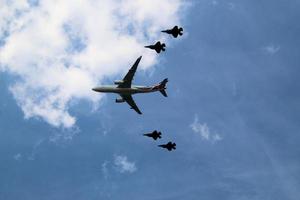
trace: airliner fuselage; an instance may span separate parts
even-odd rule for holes
[[[147,86],[138,86],[132,85],[131,88],[119,88],[115,85],[107,85],[105,86],[100,86],[92,89],[93,91],[105,93],[109,93],[126,94],[130,94],[130,95],[138,93],[148,93],[160,91],[161,90],[157,87],[156,89],[155,86],[151,87]]]

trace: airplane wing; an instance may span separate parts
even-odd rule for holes
[[[137,68],[140,61],[142,57],[141,55],[135,62],[128,72],[123,79],[123,83],[120,83],[118,86],[118,88],[130,88],[131,86],[132,81]]]
[[[172,32],[173,37],[177,38],[178,37],[178,33],[176,32]]]
[[[133,109],[139,114],[143,114],[141,112],[134,101],[131,95],[121,95],[121,96],[131,107]]]

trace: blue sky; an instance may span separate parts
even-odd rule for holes
[[[108,95],[101,99],[101,105],[94,112],[92,103],[85,100],[71,100],[69,107],[70,116],[76,116],[76,124],[72,128],[56,127],[39,117],[24,119],[23,112],[9,89],[18,79],[10,73],[0,72],[0,81],[1,94],[0,103],[0,199],[56,200],[67,199],[77,200],[86,199],[143,199],[148,200],[173,199],[209,200],[220,199],[241,200],[266,199],[279,200],[284,199],[295,200],[300,198],[300,159],[299,136],[300,125],[299,64],[300,26],[298,22],[300,5],[297,0],[283,1],[192,1],[183,15],[181,23],[185,31],[184,37],[177,40],[167,40],[167,51],[159,55],[159,62],[152,68],[147,71],[137,71],[134,82],[138,84],[153,84],[169,77],[168,90],[169,97],[165,98],[158,93],[133,96],[143,113],[141,117],[124,105],[114,103],[116,95]],[[163,137],[161,141],[152,141],[141,134],[155,129],[162,131]],[[177,142],[177,150],[173,152],[165,151],[155,146],[168,141]],[[122,77],[123,73],[105,77],[106,84]],[[137,58],[130,56],[127,62],[131,63]]]

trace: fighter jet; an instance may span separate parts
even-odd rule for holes
[[[176,147],[176,144],[171,142],[166,143],[168,144],[157,145],[160,147],[165,148],[169,151],[172,151],[174,149],[175,151]]]
[[[159,132],[156,130],[151,133],[142,134],[145,136],[151,137],[155,140],[158,140],[156,139],[161,138],[161,132]]]
[[[153,86],[140,86],[132,85],[132,81],[137,68],[142,56],[140,56],[135,62],[123,79],[124,80],[118,80],[114,81],[115,85],[101,86],[93,88],[92,89],[93,91],[105,93],[115,93],[119,94],[121,98],[115,100],[116,103],[121,103],[126,102],[130,105],[131,109],[134,109],[138,114],[142,114],[132,97],[133,94],[142,93],[148,93],[155,92],[159,91],[163,96],[167,97],[167,94],[165,90],[166,88],[166,84],[169,80],[167,78],[158,84]]]
[[[149,48],[154,50],[158,53],[162,52],[160,51],[165,51],[165,47],[166,47],[165,43],[162,43],[159,41],[154,45],[145,46],[145,48]]]
[[[175,26],[171,29],[161,31],[168,34],[170,34],[175,38],[179,37],[177,36],[180,35],[180,36],[183,35],[183,28],[182,27],[178,28],[178,26]]]

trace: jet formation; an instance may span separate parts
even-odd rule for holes
[[[134,110],[139,114],[143,114],[142,113],[134,101],[132,95],[140,93],[146,93],[159,92],[165,97],[167,97],[166,89],[166,85],[169,80],[166,78],[158,84],[151,86],[143,86],[133,85],[132,82],[134,76],[138,66],[143,56],[140,56],[129,70],[122,80],[118,80],[114,81],[114,85],[104,85],[92,88],[92,90],[96,92],[107,93],[114,93],[118,94],[121,98],[118,98],[114,101],[117,103],[123,103],[125,102],[130,105],[130,108]],[[164,30],[160,32],[169,34],[176,38],[183,35],[183,28],[181,27],[175,26],[171,29]],[[145,46],[145,47],[156,51],[158,54],[166,50],[166,44],[159,41],[152,45]],[[176,150],[176,143],[169,142],[165,144],[158,145],[159,147],[167,149],[169,151]],[[151,133],[142,134],[145,136],[150,137],[156,140],[161,138],[162,133],[155,130]]]
[[[159,139],[157,138],[161,139],[162,137],[161,138],[162,133],[156,130],[152,131],[154,132],[142,134],[145,136],[150,137],[155,140]],[[169,151],[175,150],[176,148],[176,143],[168,142],[169,143],[158,145],[158,147],[159,147],[167,149]]]

